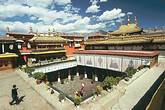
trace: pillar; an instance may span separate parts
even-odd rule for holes
[[[58,72],[58,82],[60,82],[60,74]]]
[[[98,81],[98,78],[96,73],[95,76],[95,81]]]
[[[87,78],[87,74],[88,73],[84,72],[84,77]]]
[[[2,43],[2,53],[4,53],[5,52],[4,47],[4,43]]]
[[[79,72],[77,71],[76,75],[79,76]]]
[[[70,71],[69,69],[68,78],[70,81],[71,77]]]

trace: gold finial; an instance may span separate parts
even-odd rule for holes
[[[55,33],[55,29],[53,27],[53,33]]]
[[[152,31],[151,30],[151,28],[149,28],[148,32]]]
[[[82,36],[82,32],[80,32],[80,36]]]
[[[48,34],[50,35],[51,34],[50,29],[49,27],[48,29]]]
[[[135,15],[134,23],[137,25],[137,20]]]
[[[7,32],[10,32],[9,29],[8,25],[7,28]]]
[[[34,32],[33,31],[31,25],[30,28],[30,33]]]
[[[99,29],[98,34],[100,35],[101,34]]]
[[[162,31],[164,31],[164,26],[162,26]]]
[[[153,31],[157,31],[157,26],[155,26],[155,30]]]
[[[131,22],[130,21],[129,16],[128,14],[127,25]]]
[[[122,20],[121,18],[120,25],[121,27],[122,25]]]

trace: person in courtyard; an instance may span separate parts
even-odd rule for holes
[[[12,103],[16,101],[16,104],[18,104],[18,94],[17,89],[19,88],[16,88],[16,85],[13,85],[12,94],[12,101],[8,103],[11,105],[14,104]]]

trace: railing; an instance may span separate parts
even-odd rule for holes
[[[53,48],[50,48],[46,49],[32,49],[32,52],[42,52],[53,51],[66,50],[63,48],[56,48],[58,49]]]

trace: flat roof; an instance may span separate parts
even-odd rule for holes
[[[76,54],[92,54],[107,55],[113,55],[128,56],[142,56],[147,57],[148,56],[149,57],[157,55],[161,54],[160,53],[159,51],[141,51],[127,50],[87,50],[83,51],[78,51],[73,53]]]

